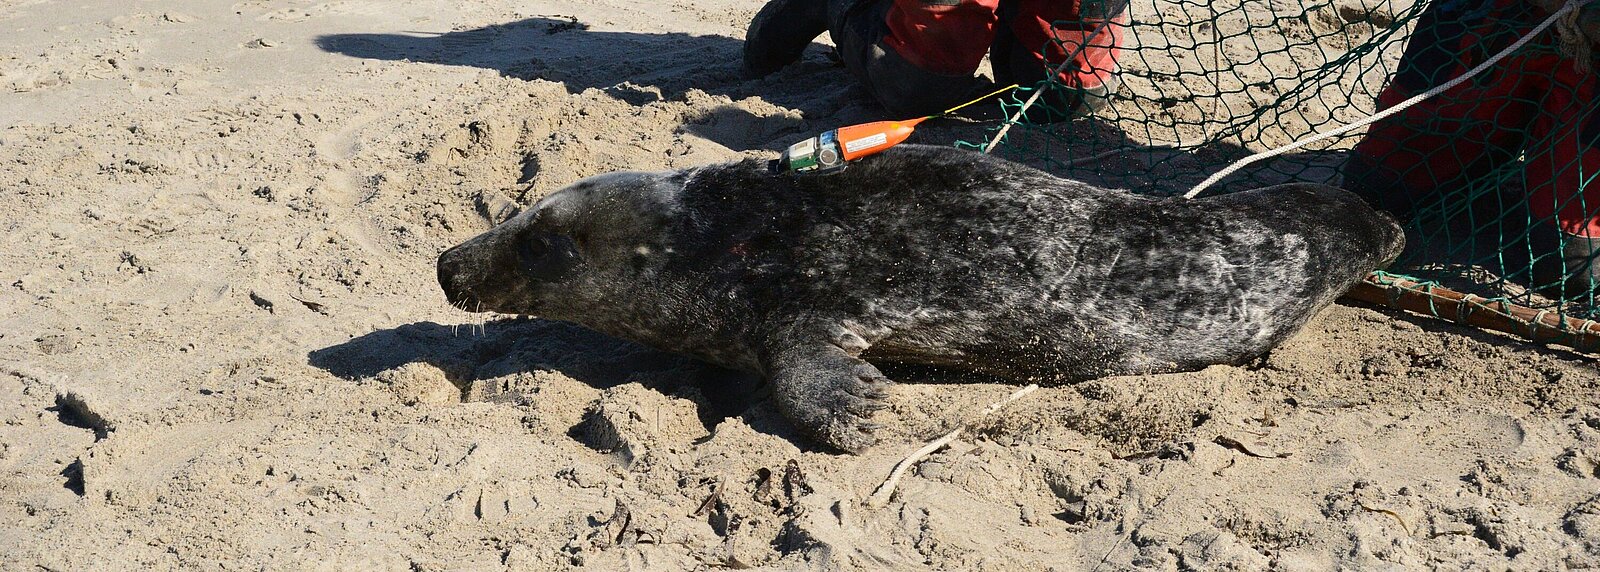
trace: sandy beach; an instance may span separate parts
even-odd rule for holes
[[[988,419],[913,470],[885,509],[860,504],[903,456],[1016,388],[898,378],[881,443],[861,456],[824,451],[793,431],[756,383],[563,323],[465,314],[447,305],[435,281],[434,257],[569,182],[607,171],[668,169],[763,155],[824,129],[887,117],[826,55],[826,35],[797,64],[761,81],[740,76],[741,37],[760,0],[482,2],[0,0],[0,533],[0,570],[929,570],[1556,570],[1600,567],[1600,376],[1591,358],[1355,303],[1333,306],[1260,364],[1172,375],[1112,378],[1041,390]],[[982,138],[984,124],[947,120],[918,130],[923,144]]]

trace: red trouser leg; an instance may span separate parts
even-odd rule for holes
[[[1546,69],[1544,63],[1525,56],[1510,56],[1475,78],[1373,124],[1354,150],[1345,171],[1345,187],[1406,221],[1413,215],[1419,201],[1434,200],[1443,192],[1487,173],[1495,167],[1513,159],[1524,142],[1524,133],[1538,116],[1537,99],[1526,96]],[[1515,16],[1483,11],[1481,6],[1461,2],[1430,4],[1419,21],[1393,78],[1378,98],[1378,107],[1385,110],[1461,75],[1478,63],[1478,59],[1509,44],[1520,33]]]
[[[969,75],[975,72],[991,45],[996,21],[995,13],[1000,0],[894,0],[885,18],[888,30],[882,41],[907,61],[921,69],[944,75]]]
[[[938,113],[992,89],[990,82],[974,73],[989,45],[994,29],[994,5],[1000,0],[852,0],[844,10],[836,11],[838,17],[830,24],[830,31],[843,64],[891,115],[907,118]]]
[[[1595,175],[1600,172],[1600,112],[1596,111],[1599,81],[1593,73],[1583,74],[1576,71],[1568,60],[1547,56],[1549,81],[1539,93],[1543,98],[1538,117],[1530,134],[1526,169],[1530,212],[1536,220],[1554,217],[1562,231],[1577,236],[1600,238],[1600,178]]]
[[[1553,55],[1511,56],[1484,73],[1490,77],[1465,83],[1374,124],[1352,152],[1374,181],[1351,180],[1353,191],[1372,193],[1380,204],[1408,203],[1438,195],[1444,185],[1458,185],[1512,159],[1527,145],[1525,170],[1529,212],[1535,221],[1555,222],[1568,234],[1600,238],[1600,163],[1600,121],[1593,110],[1600,92],[1594,74],[1577,74],[1569,61]],[[1379,106],[1386,109],[1415,94],[1394,84],[1380,94]]]
[[[1598,90],[1595,74],[1577,74],[1571,61],[1556,55],[1546,36],[1476,77],[1373,125],[1354,150],[1345,170],[1347,188],[1407,220],[1417,202],[1461,197],[1452,191],[1517,160],[1518,153],[1526,153],[1522,164],[1526,194],[1512,199],[1523,203],[1500,203],[1501,213],[1487,213],[1501,229],[1502,260],[1508,275],[1526,273],[1528,283],[1551,295],[1592,295],[1600,285],[1600,179],[1600,115],[1593,111]],[[1543,16],[1521,0],[1432,2],[1423,13],[1390,86],[1380,96],[1379,106],[1385,109],[1461,75],[1530,30]]]
[[[1520,84],[1527,72],[1525,59],[1508,58],[1497,68],[1484,72],[1490,76],[1484,82],[1468,82],[1416,104],[1372,125],[1352,152],[1366,173],[1347,173],[1347,182],[1362,188],[1351,188],[1406,219],[1417,202],[1433,198],[1438,192],[1486,173],[1498,163],[1514,159],[1523,138],[1523,132],[1534,120],[1538,112],[1536,104],[1523,96]],[[1379,95],[1379,109],[1387,109],[1416,94],[1402,86],[1391,85]]]
[[[1021,49],[1029,52],[1041,70],[1053,70],[1070,57],[1075,61],[1064,69],[1059,78],[1067,86],[1094,89],[1109,81],[1116,72],[1123,38],[1129,19],[1126,0],[1020,0],[1016,15],[1008,24]]]

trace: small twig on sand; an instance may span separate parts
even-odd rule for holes
[[[722,480],[719,476],[713,484],[712,491],[699,507],[691,516],[701,516],[706,514],[715,508],[716,504],[721,501],[722,489]]]
[[[872,494],[866,501],[866,505],[873,508],[881,508],[886,506],[903,474],[912,466],[928,455],[946,446],[963,432],[966,427],[962,426],[920,448],[899,462],[884,482]],[[1031,384],[1018,390],[1002,400],[992,404],[977,415],[975,422],[993,413],[1006,405],[1023,397],[1037,390],[1040,386]]]
[[[1399,523],[1402,528],[1406,533],[1408,537],[1413,535],[1412,530],[1403,518],[1399,514],[1394,511],[1382,508],[1372,507],[1358,501],[1358,506],[1366,511],[1384,514],[1390,517]]]

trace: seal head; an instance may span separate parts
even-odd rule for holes
[[[663,244],[667,218],[672,215],[674,192],[681,187],[681,175],[621,171],[585,179],[552,194],[496,228],[444,252],[437,262],[438,279],[452,305],[468,310],[535,315],[571,321],[598,311],[597,305],[616,303],[615,295],[648,280],[653,268],[662,264],[662,258],[650,256]]]

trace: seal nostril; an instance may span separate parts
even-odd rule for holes
[[[475,267],[473,260],[458,246],[445,251],[439,257],[436,264],[436,278],[449,304],[464,311],[475,312],[484,311],[485,302],[473,291],[475,286],[483,286],[474,279],[471,270]]]
[[[447,299],[451,304],[460,306],[470,296],[458,282],[459,275],[457,271],[460,265],[456,253],[456,249],[452,248],[441,254],[436,265],[436,278]]]

